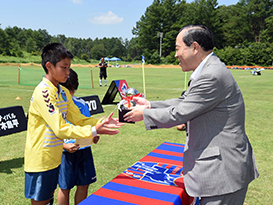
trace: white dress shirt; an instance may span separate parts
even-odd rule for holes
[[[198,66],[193,72],[191,75],[190,79],[192,80],[190,81],[193,81],[197,79],[200,74],[201,71],[204,65],[209,57],[215,53],[213,52],[210,53],[210,54],[206,56],[206,57]]]

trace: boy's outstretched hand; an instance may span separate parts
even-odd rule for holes
[[[112,129],[115,128],[119,128],[125,124],[120,122],[119,122],[117,118],[112,118],[113,114],[113,111],[107,118],[100,123],[96,125],[97,134],[103,134],[114,135],[119,133],[120,131],[116,129]]]

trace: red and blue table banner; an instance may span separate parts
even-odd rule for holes
[[[183,176],[183,161],[184,145],[176,143],[164,142],[155,149],[138,161],[124,171],[80,203],[80,205],[92,204],[109,205],[107,204],[116,205],[145,204],[149,205],[153,204],[162,205],[195,205],[199,204],[199,200],[200,199],[188,196],[185,190]]]

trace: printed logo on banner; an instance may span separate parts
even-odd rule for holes
[[[89,96],[81,97],[86,103],[88,106],[90,114],[92,115],[100,113],[103,113],[104,111],[101,104],[98,96],[96,95],[91,95],[93,96]]]
[[[14,107],[2,108],[0,110],[0,136],[2,136],[18,132],[26,130],[27,124],[25,114],[24,114],[22,106],[12,106]]]
[[[159,184],[177,186],[176,180],[177,181],[182,181],[180,180],[183,176],[183,167],[169,164],[156,163],[152,162],[140,162],[138,161],[133,165],[125,170],[123,173],[131,177],[136,179]]]
[[[0,115],[0,130],[4,130],[11,129],[18,127],[19,123],[17,118],[15,114],[13,113],[8,113],[4,116]]]

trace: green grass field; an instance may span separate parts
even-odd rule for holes
[[[231,70],[241,89],[244,96],[246,107],[246,131],[254,150],[260,174],[259,178],[252,182],[249,186],[245,204],[249,205],[266,204],[273,204],[273,188],[272,184],[273,178],[273,141],[271,127],[272,129],[273,93],[273,71],[268,70],[262,71],[262,76],[251,76],[250,71],[238,70]],[[135,124],[127,124],[120,129],[121,133],[115,136],[102,136],[98,144],[92,146],[98,181],[90,186],[88,194],[91,194],[155,148],[165,141],[185,144],[185,132],[177,131],[176,128],[146,131],[143,122],[139,122]],[[30,204],[30,201],[24,198],[24,151],[26,132],[21,132],[11,135],[0,137],[0,204],[7,205],[9,204],[14,205]],[[161,100],[178,97],[184,89],[184,82],[185,74],[178,68],[145,68],[146,94],[147,99],[152,100]],[[22,105],[26,113],[29,107],[29,101],[35,86],[18,85],[18,68],[15,66],[0,66],[0,108],[18,105]],[[92,71],[94,82],[94,88],[91,90],[91,84],[90,69],[74,68],[80,75],[80,89],[76,92],[76,96],[98,95],[101,101],[106,93],[107,87],[99,87],[98,68],[93,68]],[[139,92],[143,92],[142,68],[108,68],[108,86],[112,80],[125,79],[130,87],[136,88]],[[25,82],[32,84],[39,82],[44,74],[41,67],[22,67],[22,69],[34,69],[29,71],[26,76],[21,76],[21,79],[25,78]],[[96,115],[98,117],[107,115],[114,109],[115,105],[103,105],[104,113]],[[117,95],[115,101],[122,99]],[[22,100],[15,100],[19,96]],[[73,197],[71,197],[71,204],[73,204]],[[56,196],[55,198],[55,204],[57,204]],[[117,117],[117,110],[114,115]]]

